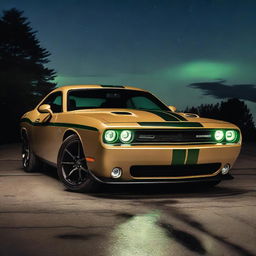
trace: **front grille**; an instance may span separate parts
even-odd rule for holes
[[[213,131],[208,129],[179,129],[165,130],[161,129],[163,130],[137,130],[135,133],[135,137],[133,143],[133,144],[164,143],[215,143]]]
[[[212,163],[210,164],[206,164],[186,165],[157,165],[151,166],[153,165],[147,166],[133,166],[130,168],[130,172],[131,176],[136,177],[178,177],[193,176],[206,175],[210,175],[214,173],[221,168],[221,163]]]

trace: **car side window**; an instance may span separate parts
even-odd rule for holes
[[[55,92],[50,95],[43,101],[41,105],[45,104],[49,104],[51,107],[52,112],[55,113],[59,113],[63,111],[62,104],[62,93],[60,92]]]

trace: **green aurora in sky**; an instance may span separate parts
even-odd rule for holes
[[[206,61],[193,61],[191,62],[185,63],[179,66],[175,67],[171,66],[163,71],[167,79],[179,79],[188,81],[193,82],[198,79],[207,80],[220,79],[234,76],[239,68],[235,64],[218,62]],[[84,84],[84,81],[88,81],[89,77],[77,77],[61,76],[61,75],[56,78],[56,81],[60,87],[65,84]],[[95,76],[93,80],[101,80],[101,78]],[[156,74],[152,73],[153,74],[145,74],[145,76],[153,76]]]
[[[194,62],[189,62],[182,65],[175,70],[176,75],[180,78],[186,80],[203,79],[207,80],[212,79],[217,79],[225,77],[230,77],[236,73],[237,69],[237,67],[233,64],[219,62],[203,61],[192,61]],[[174,75],[172,71],[170,75]]]

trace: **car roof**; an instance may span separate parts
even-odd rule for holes
[[[55,89],[54,91],[67,91],[73,89],[129,89],[133,90],[144,91],[144,90],[139,88],[123,85],[64,85],[66,86],[62,86]]]

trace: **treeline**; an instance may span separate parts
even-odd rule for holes
[[[238,126],[241,130],[243,136],[243,140],[248,141],[256,141],[256,130],[252,115],[249,109],[245,103],[238,99],[234,98],[215,104],[203,104],[197,107],[187,107],[184,112],[195,113],[199,115],[200,117],[211,118],[230,122]]]
[[[23,16],[23,12],[16,9],[12,9],[3,12],[3,16],[0,19],[0,114],[1,118],[0,135],[0,144],[17,141],[19,140],[19,119],[24,112],[33,108],[38,99],[55,87],[57,85],[51,81],[55,78],[55,71],[46,67],[50,53],[40,45],[39,41],[36,37],[36,33],[31,27],[26,17]]]

